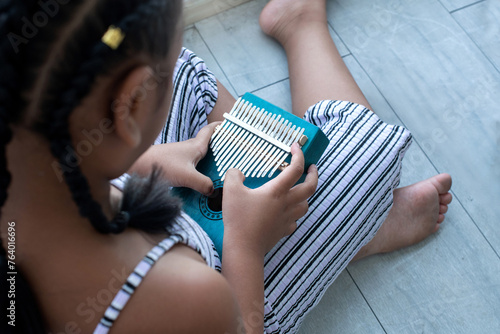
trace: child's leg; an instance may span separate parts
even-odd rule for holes
[[[305,313],[316,304],[326,289],[351,260],[377,253],[395,250],[410,245],[423,239],[437,230],[451,200],[450,189],[452,180],[448,174],[442,174],[410,186],[394,190],[399,180],[401,158],[411,139],[407,130],[383,123],[372,112],[351,103],[326,101],[309,108],[320,100],[346,100],[369,107],[368,103],[340,57],[329,34],[326,19],[325,0],[272,0],[261,13],[260,22],[262,29],[283,45],[288,57],[293,108],[294,115],[302,116],[309,109],[307,116],[321,127],[331,141],[326,153],[317,165],[320,172],[318,191],[311,197],[309,213],[299,221],[297,230],[290,236],[284,239],[266,256],[265,273],[266,306],[270,305],[270,311],[266,310],[266,329],[275,330],[274,325],[291,332],[297,329]]]
[[[324,0],[318,1],[300,0],[272,1],[261,14],[260,22],[263,30],[275,38],[282,44],[286,51],[288,60],[293,108],[293,113],[301,117],[312,104],[324,99],[333,99],[344,100],[359,103],[370,109],[369,104],[344,63],[333,42],[328,30]],[[208,118],[209,122],[222,120],[222,115],[226,110],[230,110],[235,100],[223,86],[219,84],[219,96],[216,106]],[[307,3],[308,12],[304,15],[302,6]],[[288,11],[283,11],[282,6],[288,7]],[[288,15],[291,6],[292,15]],[[297,17],[290,17],[295,13]]]
[[[344,63],[329,33],[324,0],[272,0],[261,13],[260,24],[264,32],[275,38],[284,47],[288,60],[293,110],[294,114],[302,117],[309,107],[321,100],[344,100],[354,102],[370,108],[369,104]]]
[[[224,121],[223,114],[229,112],[232,108],[236,100],[222,84],[217,80],[218,95],[216,104],[207,118],[209,123],[220,121]]]
[[[344,63],[328,31],[325,0],[272,0],[264,9],[260,17],[260,24],[264,32],[276,39],[284,48],[288,58],[293,109],[293,113],[302,117],[309,107],[319,101],[331,99],[351,101],[371,109],[368,102]],[[420,241],[437,230],[439,225],[444,219],[444,215],[451,200],[451,196],[448,192],[451,186],[451,179],[448,175],[433,178],[411,186],[396,190],[394,207],[377,237],[359,253],[356,259],[379,252],[394,250]],[[416,195],[423,199],[417,204],[409,205]],[[408,225],[408,213],[410,208],[414,223]],[[403,206],[407,210],[400,210]]]

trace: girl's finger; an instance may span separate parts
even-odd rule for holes
[[[294,220],[297,220],[303,217],[308,212],[309,206],[307,201],[303,201],[293,206],[292,217],[293,215]]]
[[[231,168],[226,173],[224,183],[224,188],[229,192],[231,188],[235,186],[242,186],[245,179],[245,177],[243,173],[237,169]]]
[[[287,230],[285,236],[289,236],[290,235],[296,230],[297,226],[297,225],[296,221],[292,221],[289,225]]]
[[[215,130],[215,128],[221,123],[219,122],[213,122],[201,128],[195,138],[198,141],[200,141],[208,144],[212,135]]]
[[[212,180],[208,177],[193,169],[189,174],[188,172],[185,182],[185,186],[195,190],[202,194],[207,196],[211,194],[214,190],[213,184]]]
[[[206,155],[211,137],[215,129],[215,127],[220,123],[218,122],[213,122],[202,128],[198,133],[195,138],[191,139],[193,141],[192,142],[199,152],[196,163],[200,160]]]
[[[313,195],[317,188],[318,182],[318,171],[316,165],[311,165],[309,168],[304,182],[294,186],[290,191],[290,203],[298,203],[303,201],[307,199]]]
[[[275,178],[266,184],[271,187],[275,187],[275,189],[288,191],[290,189],[295,185],[302,175],[304,171],[304,166],[305,162],[303,153],[297,143],[294,143],[291,148],[292,157],[290,165],[286,167],[284,171],[279,175]]]

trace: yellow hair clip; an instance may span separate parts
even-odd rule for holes
[[[102,35],[101,41],[114,50],[117,49],[123,40],[125,36],[125,35],[121,30],[121,29],[112,25],[111,25],[103,36]]]

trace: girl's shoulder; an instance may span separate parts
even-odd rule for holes
[[[145,277],[113,325],[113,331],[120,333],[156,332],[179,333],[216,333],[237,332],[239,313],[237,304],[229,285],[222,275],[208,266],[195,251],[184,245],[175,246],[161,258],[157,262]]]

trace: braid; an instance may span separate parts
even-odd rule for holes
[[[69,115],[89,93],[98,75],[104,72],[105,66],[117,50],[112,50],[99,40],[90,50],[84,61],[74,73],[66,91],[60,95],[60,99],[56,102],[56,106],[46,106],[50,117],[48,123],[47,136],[50,142],[50,148],[52,153],[58,160],[61,167],[64,171],[63,175],[81,215],[88,218],[96,230],[102,233],[121,233],[127,226],[129,216],[121,212],[109,222],[101,207],[91,196],[89,185],[78,164],[70,169],[64,167],[72,160],[74,150],[68,128]],[[140,4],[132,13],[127,15],[116,25],[126,34],[131,31],[136,23],[158,12],[164,5],[164,1],[152,1]]]
[[[71,112],[78,104],[82,98],[88,94],[95,77],[101,70],[103,65],[104,53],[108,51],[105,45],[101,43],[95,47],[87,62],[82,65],[79,72],[70,84],[70,89],[62,94],[61,99],[62,106],[49,114],[53,117],[49,122],[48,137],[52,154],[58,159],[61,166],[66,165],[71,157],[71,150],[68,152],[67,148],[73,148],[70,135],[68,128],[68,119]],[[124,227],[113,226],[109,224],[99,204],[92,198],[87,180],[83,175],[78,165],[64,172],[64,176],[65,180],[69,187],[74,201],[78,204],[80,213],[83,217],[88,217],[95,229],[102,233],[118,233],[122,231]]]

